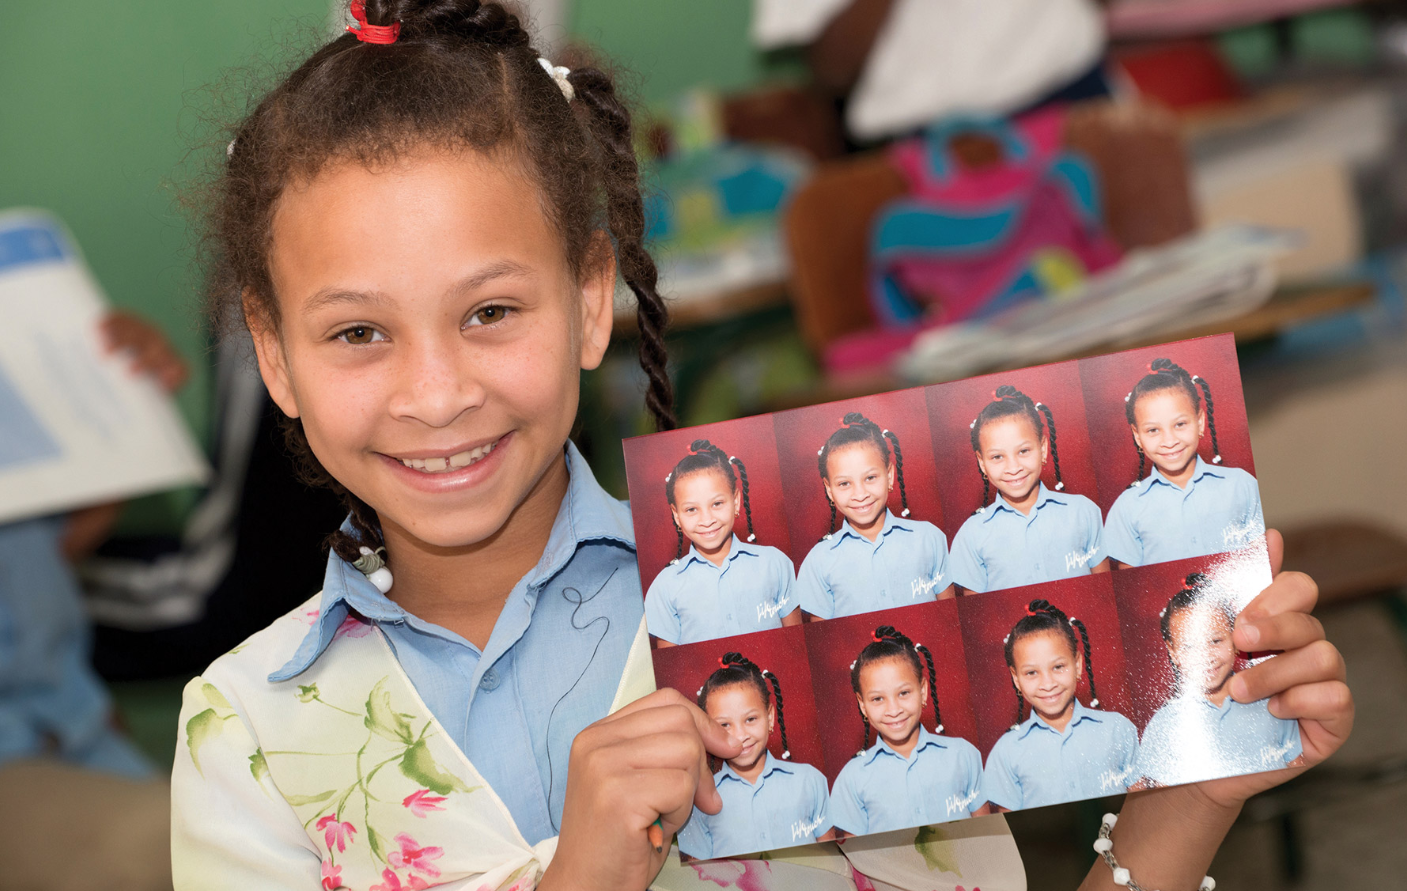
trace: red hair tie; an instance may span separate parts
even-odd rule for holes
[[[718,660],[721,668],[726,669],[729,665],[721,655]]]
[[[1039,614],[1038,612],[1033,610],[1028,606],[1027,606],[1025,611],[1027,616],[1035,616]]]
[[[882,642],[885,638],[880,637],[877,633],[872,633],[872,638],[874,642]]]
[[[367,23],[364,0],[351,0],[350,7],[350,13],[358,23],[358,28],[348,26],[346,30],[356,35],[358,40],[365,43],[381,45],[387,45],[394,44],[398,38],[401,26],[399,22],[388,25],[374,25]]]

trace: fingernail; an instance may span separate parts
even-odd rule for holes
[[[1258,627],[1254,623],[1248,622],[1242,626],[1242,635],[1249,648],[1253,648],[1261,640],[1261,633]]]
[[[1230,692],[1233,699],[1241,702],[1245,702],[1249,700],[1249,693],[1246,682],[1240,676],[1233,676],[1230,685]]]

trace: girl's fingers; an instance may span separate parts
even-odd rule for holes
[[[629,786],[628,794],[648,809],[647,814],[658,814],[666,841],[684,825],[692,814],[693,802],[691,794],[693,787],[688,777],[679,771],[663,770],[642,770],[633,772],[626,780]],[[642,831],[654,820],[650,817]]]
[[[1337,649],[1326,640],[1319,640],[1301,648],[1283,653],[1236,674],[1230,683],[1230,691],[1233,698],[1242,703],[1261,700],[1303,684],[1311,684],[1323,681],[1343,681],[1345,677],[1344,661]]]
[[[1282,570],[1284,549],[1283,538],[1277,530],[1267,529],[1266,534],[1267,549],[1273,577],[1279,575]]]
[[[1237,617],[1233,638],[1236,648],[1243,652],[1260,652],[1298,649],[1325,637],[1322,625],[1313,615],[1302,612],[1289,612],[1254,619],[1243,614]]]
[[[1355,710],[1351,693],[1346,683],[1340,680],[1327,680],[1293,687],[1270,698],[1269,707],[1271,714],[1279,718],[1320,722],[1335,736],[1347,737],[1347,727],[1342,728],[1342,733],[1337,732],[1336,727],[1346,721],[1351,728]]]

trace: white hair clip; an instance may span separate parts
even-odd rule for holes
[[[1126,395],[1125,400],[1126,403],[1131,399],[1132,393],[1131,391]]]
[[[673,475],[672,471],[666,475],[665,480],[667,483],[671,480]]]
[[[750,543],[755,542],[756,538],[755,533],[749,533],[747,540]]]
[[[1217,464],[1222,463],[1222,455],[1218,454],[1214,456],[1212,463]]]
[[[236,145],[236,139],[232,139],[227,146],[227,159],[232,157],[234,153]]]
[[[702,695],[704,688],[705,687],[701,686],[700,687],[696,693],[696,698],[697,698]]]
[[[1195,375],[1191,375],[1191,380],[1195,382],[1199,381],[1201,380],[1199,376],[1194,374]]]
[[[850,665],[850,669],[853,671],[858,660],[854,660]]]
[[[791,757],[791,755],[789,748],[782,753],[782,758],[785,760],[789,760]]]
[[[1057,481],[1055,488],[1058,491],[1063,491],[1064,487],[1063,481]]]
[[[817,451],[818,456],[822,455],[824,451],[824,447],[823,447]]]
[[[940,723],[940,724],[936,725],[935,730],[935,734],[942,734],[944,731],[944,725]]]
[[[890,431],[886,428],[882,430],[882,436],[886,436],[890,435]]]
[[[1042,403],[1040,402],[1035,402],[1034,404],[1035,408],[1040,409],[1044,407]]]
[[[905,518],[909,517],[911,512],[908,508],[904,508],[901,512],[901,517]]]
[[[975,428],[976,420],[975,418],[969,425],[970,429]]]
[[[1093,708],[1097,708],[1099,705],[1099,700],[1097,698],[1090,700],[1090,706]]]
[[[1004,636],[1003,640],[1003,644],[1009,643],[1010,637],[1009,633],[1008,635]]]
[[[538,62],[549,75],[553,78],[566,100],[570,103],[574,98],[575,94],[574,89],[568,79],[570,71],[567,67],[555,66],[547,59],[539,57]]]

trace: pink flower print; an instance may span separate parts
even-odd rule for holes
[[[331,860],[324,860],[322,863],[322,884],[324,891],[335,891],[335,889],[344,887],[341,881],[340,876],[341,867],[332,864]]]
[[[334,639],[344,636],[355,638],[365,637],[373,631],[373,626],[354,613],[350,613],[343,621],[334,633]]]
[[[344,852],[347,845],[355,841],[352,837],[356,832],[356,828],[350,823],[338,821],[335,813],[321,818],[316,825],[316,829],[324,831],[324,837],[329,853],[335,844],[339,852]]]
[[[414,875],[409,876],[406,884],[402,884],[398,875],[392,869],[384,869],[382,877],[385,883],[372,886],[367,891],[403,891],[408,888],[412,891],[421,891],[430,887],[425,881]]]
[[[432,795],[428,789],[421,789],[406,797],[403,801],[403,806],[411,810],[415,817],[424,819],[430,811],[444,811],[439,805],[448,799],[444,797]]]
[[[391,865],[399,869],[408,869],[420,872],[432,877],[440,877],[440,870],[428,862],[440,858],[443,854],[442,848],[435,846],[421,847],[418,842],[406,833],[400,833],[395,836],[395,841],[401,846],[399,851],[391,852],[388,859]]]
[[[767,861],[753,860],[716,860],[701,862],[693,862],[689,864],[702,880],[711,881],[723,888],[735,887],[742,891],[769,891],[770,865]]]

